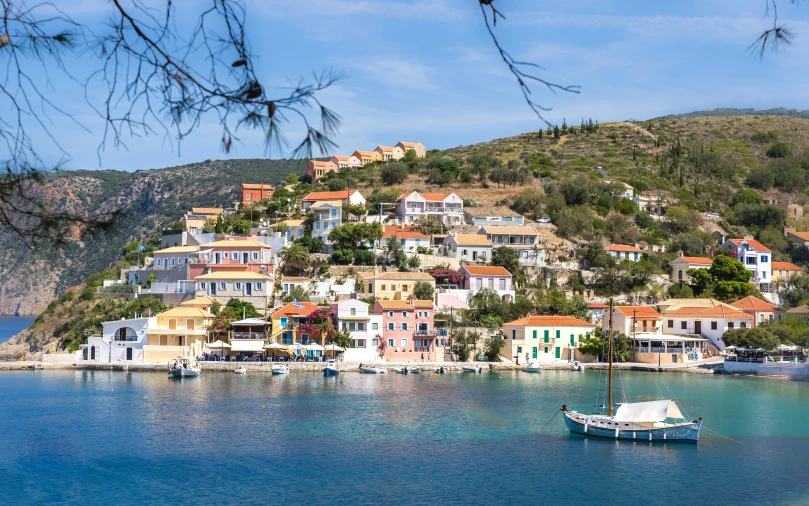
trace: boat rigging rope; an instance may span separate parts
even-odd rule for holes
[[[742,442],[729,437],[712,430],[708,428],[703,425],[701,428],[716,435],[733,442],[747,446],[754,446],[747,443]]]
[[[541,428],[539,432],[542,432],[556,417],[561,411],[559,410],[557,410],[553,417]]]

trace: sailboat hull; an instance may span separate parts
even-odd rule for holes
[[[610,439],[624,439],[640,441],[675,443],[698,443],[702,420],[684,424],[679,424],[661,428],[647,429],[621,429],[587,426],[583,423],[572,419],[566,413],[563,417],[565,424],[570,432],[586,436]]]

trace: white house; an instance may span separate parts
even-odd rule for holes
[[[329,244],[328,237],[332,230],[342,224],[342,203],[338,200],[332,200],[330,201],[318,201],[313,203],[309,209],[312,213],[314,217],[314,224],[312,232],[312,237],[321,239],[324,243]]]
[[[335,155],[330,158],[331,162],[338,166],[339,169],[350,168],[358,168],[362,167],[362,164],[358,157],[352,155],[348,156]]]
[[[722,304],[709,308],[693,308],[687,307],[676,310],[663,316],[665,331],[670,334],[681,335],[697,335],[709,338],[718,349],[724,349],[724,344],[721,338],[726,331],[741,328],[751,328],[753,324],[753,317],[729,305]]]
[[[750,282],[758,285],[759,289],[765,292],[769,292],[769,287],[772,280],[772,273],[771,250],[759,242],[753,239],[728,239],[722,244],[722,248],[729,248],[729,253],[738,260],[743,263],[746,269],[752,272],[752,278]]]
[[[199,258],[199,246],[176,246],[154,251],[154,270],[168,270],[178,268],[184,268],[191,258],[193,262]]]
[[[604,327],[610,327],[610,315],[611,317],[611,328],[630,337],[634,337],[638,334],[661,334],[662,330],[661,326],[662,316],[653,308],[649,306],[613,306],[612,314],[608,311],[603,316],[603,322]]]
[[[468,207],[464,208],[464,214],[467,224],[471,225],[488,226],[520,226],[525,224],[524,217],[504,206],[483,206],[481,207]]]
[[[518,255],[519,259],[519,263],[524,265],[541,266],[545,266],[545,251],[541,244],[541,235],[533,228],[525,226],[484,226],[479,229],[479,234],[484,234],[491,241],[493,250],[504,246],[515,251]]]
[[[459,272],[464,275],[464,288],[470,291],[470,296],[485,288],[496,292],[501,299],[505,301],[513,301],[515,296],[515,292],[512,285],[512,275],[506,268],[499,266],[488,266],[464,265],[460,267]]]
[[[634,246],[616,244],[612,244],[604,247],[604,252],[616,259],[616,263],[625,260],[636,262],[640,260],[642,256],[643,250]]]
[[[403,150],[400,146],[388,147],[390,146],[377,146],[374,150],[382,155],[382,160],[385,161],[398,160],[404,157],[405,152]]]
[[[389,230],[385,231],[381,240],[381,248],[387,248],[394,236],[400,243],[404,251],[410,254],[416,254],[419,247],[430,248],[431,246],[431,240],[430,236],[414,231],[398,231]]]
[[[344,352],[344,360],[366,362],[380,360],[377,348],[383,337],[382,314],[373,314],[373,310],[368,303],[352,299],[339,302],[331,306],[334,323],[338,330],[348,330],[353,341],[353,345]]]
[[[683,251],[678,251],[678,257],[668,263],[672,270],[670,277],[671,282],[689,282],[690,280],[686,272],[691,269],[707,269],[711,267],[713,259],[704,257],[688,257],[683,255]]]
[[[572,360],[575,349],[581,340],[590,338],[595,325],[570,316],[527,316],[520,319],[503,324],[503,336],[506,342],[501,355],[511,359],[517,358],[526,362],[533,360],[550,362]]]
[[[473,262],[486,262],[492,259],[492,243],[485,235],[475,234],[456,234],[454,233],[446,236],[442,246],[442,255],[448,257],[455,258],[460,261]]]
[[[201,275],[196,277],[196,297],[207,295],[224,300],[233,298],[252,303],[260,312],[267,308],[272,289],[272,278],[260,273],[248,271],[234,271],[224,270]]]
[[[464,224],[463,205],[463,199],[454,193],[438,194],[430,194],[413,191],[402,195],[396,199],[396,214],[403,224],[413,224],[423,217],[429,217],[434,218],[445,225],[452,226]]]
[[[143,348],[148,342],[147,329],[156,327],[157,316],[117,320],[108,322],[102,322],[102,336],[92,336],[88,338],[88,344],[85,348],[84,360],[95,360],[106,362],[130,361],[139,363],[143,362]]]
[[[302,199],[302,206],[304,210],[308,210],[314,203],[322,201],[329,201],[338,200],[342,202],[347,202],[353,205],[366,205],[366,200],[358,190],[344,190],[342,191],[311,192]]]
[[[617,197],[622,198],[633,199],[634,193],[634,188],[630,185],[626,183],[607,180],[603,180],[603,184],[608,185],[613,184],[617,184],[623,186],[623,190],[619,196]]]

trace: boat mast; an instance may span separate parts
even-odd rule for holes
[[[613,300],[611,297],[610,302],[610,312],[609,323],[608,344],[609,364],[608,377],[608,388],[607,415],[612,417],[612,409],[613,405],[612,394],[613,359],[612,327],[613,311]]]

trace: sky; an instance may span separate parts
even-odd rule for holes
[[[248,37],[258,60],[258,74],[271,94],[283,94],[286,82],[310,78],[313,71],[332,69],[345,77],[320,96],[321,101],[340,115],[343,123],[335,140],[339,147],[330,154],[349,154],[357,149],[371,150],[378,145],[394,145],[399,141],[420,141],[430,149],[472,144],[535,130],[542,124],[524,102],[519,86],[500,59],[486,31],[477,2],[470,0],[246,0]],[[673,2],[574,0],[567,2],[536,0],[495,0],[495,4],[505,16],[494,29],[502,44],[516,59],[544,66],[536,75],[560,84],[581,86],[581,94],[552,93],[538,85],[532,86],[535,102],[553,109],[545,114],[551,123],[579,123],[582,118],[602,122],[641,119],[718,107],[788,107],[809,110],[809,8],[781,0],[779,15],[798,33],[792,48],[766,54],[762,62],[750,55],[746,48],[773,20],[764,16],[765,0],[684,0]],[[70,112],[81,126],[61,118],[53,117],[50,129],[67,154],[60,152],[44,134],[35,134],[39,148],[49,160],[63,159],[65,169],[137,170],[179,165],[209,159],[267,157],[260,133],[247,133],[228,155],[220,149],[221,132],[214,117],[208,118],[180,145],[159,135],[125,138],[126,148],[109,145],[99,152],[104,125],[88,105],[81,89],[66,82],[49,88],[50,97]],[[73,17],[101,32],[112,8],[106,0],[56,0]],[[71,60],[71,72],[85,76],[99,68],[98,60],[87,54]],[[284,132],[292,144],[302,139],[302,124],[291,121]],[[178,2],[184,16],[202,7],[187,0]],[[0,114],[9,105],[0,101]]]

